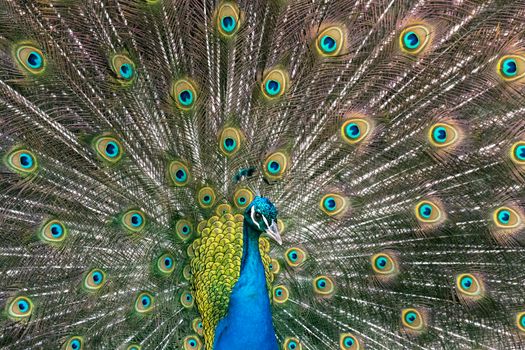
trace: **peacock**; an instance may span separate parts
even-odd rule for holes
[[[1,349],[256,350],[525,349],[525,0],[0,0],[0,345]]]

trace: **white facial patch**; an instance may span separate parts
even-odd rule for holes
[[[260,225],[259,224],[255,219],[255,210],[254,206],[252,206],[250,212],[250,216],[252,220],[252,222],[256,224],[259,229],[260,229]],[[264,216],[263,217],[264,219]]]

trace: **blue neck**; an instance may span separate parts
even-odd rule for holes
[[[248,349],[277,350],[278,347],[272,321],[271,307],[267,288],[265,272],[259,249],[259,239],[260,233],[252,229],[245,221],[243,232],[243,251],[240,276],[231,293],[227,315],[220,321],[215,333],[214,350],[243,350]]]

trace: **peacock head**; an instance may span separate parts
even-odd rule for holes
[[[272,202],[268,199],[264,197],[256,196],[246,209],[244,215],[245,222],[256,232],[260,234],[264,232],[280,245],[282,244],[282,240],[279,231],[277,223],[277,217],[278,211]]]

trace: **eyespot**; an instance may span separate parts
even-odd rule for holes
[[[229,204],[225,203],[222,203],[217,206],[215,210],[216,215],[221,216],[223,216],[227,214],[230,214],[232,210],[232,208]]]
[[[122,219],[122,223],[125,228],[130,231],[136,233],[142,231],[146,223],[146,221],[144,213],[138,210],[130,210],[123,215]]]
[[[244,209],[253,201],[254,195],[249,189],[243,188],[237,190],[234,194],[234,198],[233,199],[235,206],[240,209]]]
[[[157,259],[157,264],[156,264],[158,269],[162,274],[167,275],[171,274],[174,271],[175,267],[174,256],[168,253],[166,253],[162,255]]]
[[[186,280],[190,281],[192,276],[191,275],[191,267],[192,266],[188,265],[183,268],[183,276]]]
[[[511,155],[511,160],[516,164],[521,166],[525,166],[525,141],[519,141],[515,143],[514,143],[512,147],[511,148],[511,152],[510,157]]]
[[[240,149],[241,143],[241,134],[239,130],[235,128],[226,128],[222,131],[219,142],[219,147],[222,153],[227,156],[231,156],[235,154]]]
[[[320,203],[320,207],[323,212],[329,216],[338,216],[344,214],[348,208],[348,200],[344,197],[338,194],[334,193],[329,193],[324,195],[321,199]]]
[[[293,247],[288,249],[285,253],[285,259],[289,266],[293,267],[297,267],[304,263],[307,257],[306,252],[301,249],[297,247]]]
[[[516,317],[516,323],[518,328],[521,332],[525,332],[525,312],[519,312]]]
[[[240,24],[240,13],[239,9],[236,4],[228,2],[221,4],[218,9],[217,14],[217,21],[216,25],[220,34],[226,37],[229,37],[236,33],[239,28]]]
[[[127,350],[140,350],[143,348],[138,344],[135,343],[128,345]]]
[[[322,31],[317,37],[316,42],[316,47],[319,54],[330,57],[338,55],[342,50],[344,43],[345,36],[343,27],[339,26],[330,26]]]
[[[6,164],[11,170],[20,174],[21,175],[28,175],[35,172],[37,170],[38,166],[36,158],[32,152],[26,149],[22,149],[13,151],[7,156],[7,160]]]
[[[272,273],[276,274],[280,272],[280,265],[277,259],[271,259],[271,261],[269,265],[269,269]]]
[[[286,171],[288,166],[288,160],[285,154],[281,152],[276,152],[269,155],[266,159],[263,165],[263,172],[265,176],[268,180],[278,180],[282,178]]]
[[[173,182],[175,186],[181,187],[186,185],[190,180],[190,173],[187,166],[183,163],[179,161],[172,161],[169,166],[169,171],[170,177]]]
[[[111,67],[117,78],[122,82],[130,83],[134,79],[135,75],[135,65],[133,61],[128,57],[124,55],[119,54],[112,57],[111,63]]]
[[[361,349],[360,344],[360,343],[357,337],[350,333],[344,333],[340,335],[340,339],[339,344],[341,349],[344,350],[357,350]]]
[[[412,330],[419,331],[423,329],[424,325],[424,321],[421,312],[414,308],[407,308],[402,310],[401,314],[402,324],[406,327]]]
[[[282,235],[284,232],[286,228],[286,227],[284,223],[281,219],[279,219],[277,220],[277,224],[280,234]]]
[[[186,240],[191,237],[191,236],[193,232],[193,227],[190,221],[183,219],[177,221],[176,226],[176,232],[179,238],[180,238],[185,241]]]
[[[286,338],[283,344],[283,349],[286,350],[302,350],[302,346],[300,342],[297,338],[293,338],[290,337]]]
[[[45,58],[41,50],[33,46],[27,45],[20,45],[16,50],[16,57],[17,61],[22,68],[28,72],[32,74],[40,74],[44,72],[46,67],[46,63]]]
[[[335,286],[333,280],[327,276],[322,275],[317,277],[313,280],[313,282],[314,292],[319,295],[324,296],[332,296],[335,291]]]
[[[352,118],[344,121],[341,127],[341,134],[343,141],[344,141],[350,144],[357,144],[368,136],[371,129],[371,125],[366,119]]]
[[[397,263],[392,255],[385,252],[374,254],[371,259],[371,264],[374,272],[381,275],[392,275],[398,272]]]
[[[428,44],[430,40],[430,30],[426,26],[422,25],[415,25],[406,28],[402,31],[399,38],[400,42],[400,46],[403,51],[410,54],[417,54],[421,52]]]
[[[39,232],[39,236],[42,241],[51,243],[55,243],[62,242],[66,237],[68,233],[66,227],[61,221],[57,220],[52,220],[47,222],[46,222]]]
[[[195,318],[192,323],[192,327],[195,332],[200,336],[204,335],[203,334],[203,326],[202,319],[200,318]]]
[[[282,96],[286,91],[288,87],[288,76],[287,72],[281,69],[274,69],[267,72],[265,76],[261,85],[261,88],[265,97],[268,99],[275,99]]]
[[[509,207],[504,206],[499,208],[494,211],[493,216],[493,220],[496,226],[500,228],[516,228],[521,224],[522,220],[520,216],[517,211]]]
[[[427,200],[423,200],[418,203],[415,208],[415,213],[418,220],[423,223],[436,223],[442,220],[442,214],[441,210],[437,205],[432,202]]]
[[[273,289],[273,301],[280,304],[284,303],[288,300],[289,294],[287,287],[283,285],[278,285],[280,286],[275,286]]]
[[[95,268],[88,272],[85,277],[83,285],[86,290],[92,292],[96,291],[102,288],[104,285],[106,281],[106,274],[103,270]]]
[[[184,339],[183,344],[184,350],[199,350],[202,348],[202,344],[200,340],[197,336],[191,335],[192,336],[188,336]]]
[[[185,79],[181,79],[173,83],[172,90],[172,95],[175,101],[177,107],[183,110],[189,110],[193,108],[197,97],[197,93],[195,85],[190,81]]]
[[[181,304],[186,308],[190,308],[193,307],[194,303],[194,299],[192,294],[188,291],[186,291],[181,294],[180,299]]]
[[[478,297],[482,295],[483,290],[481,280],[471,274],[465,273],[464,274],[460,274],[456,276],[456,287],[458,292],[466,296],[471,297]]]
[[[73,336],[68,339],[66,343],[64,344],[63,349],[68,350],[82,350],[84,347],[84,338],[79,336]]]
[[[97,138],[96,138],[94,143],[94,147],[100,157],[105,161],[112,164],[117,163],[122,157],[123,151],[122,147],[120,143],[116,138],[107,136],[102,136]]]
[[[499,75],[503,80],[508,81],[515,81],[525,77],[525,57],[521,55],[512,54],[510,55],[505,55],[500,58],[497,64],[497,70]]]
[[[136,312],[143,314],[147,313],[153,310],[154,304],[154,298],[152,294],[148,292],[144,291],[139,293],[136,298],[134,307]]]
[[[13,321],[18,321],[29,318],[31,316],[33,309],[33,304],[30,298],[25,296],[19,296],[14,298],[11,302],[7,304],[6,309],[8,315]]]
[[[215,203],[216,199],[215,191],[210,187],[204,187],[199,190],[198,195],[198,199],[199,205],[203,208],[208,208],[212,207]]]
[[[436,123],[430,128],[428,136],[429,141],[431,145],[438,148],[442,148],[450,146],[454,144],[458,141],[459,137],[459,133],[457,129],[451,125],[443,123]]]

